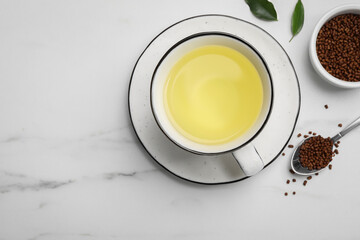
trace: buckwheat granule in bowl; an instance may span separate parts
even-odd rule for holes
[[[317,37],[316,46],[317,55],[321,64],[326,70],[329,73],[333,76],[344,81],[353,82],[360,82],[360,15],[354,14],[342,14],[331,19],[322,26]]]
[[[310,59],[313,66],[317,73],[325,80],[333,85],[344,88],[360,88],[360,4],[352,4],[338,7],[332,10],[323,16],[315,27],[310,43]]]

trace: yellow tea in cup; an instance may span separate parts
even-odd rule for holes
[[[208,145],[214,145],[227,143],[239,137],[248,131],[256,121],[261,111],[263,102],[263,88],[261,79],[257,70],[250,60],[238,51],[228,47],[217,45],[209,45],[197,48],[184,55],[171,69],[164,86],[164,98],[165,110],[171,123],[176,130],[191,141]]]

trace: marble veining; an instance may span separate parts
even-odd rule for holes
[[[156,169],[152,169],[150,170],[141,171],[135,172],[137,171],[131,172],[118,172],[106,173],[104,174],[104,178],[108,180],[112,180],[116,178],[123,177],[135,177],[139,175],[150,173],[156,172],[160,170]]]
[[[52,239],[56,239],[60,238],[65,239],[105,239],[103,240],[112,239],[120,239],[120,236],[110,235],[96,235],[87,233],[69,234],[65,234],[47,233],[41,233],[37,235],[28,239],[29,240],[33,240]]]
[[[3,194],[13,191],[27,191],[25,190],[33,191],[37,191],[49,189],[54,189],[70,184],[74,182],[73,180],[63,181],[53,181],[37,179],[21,174],[12,173],[4,171],[0,171],[0,193]]]

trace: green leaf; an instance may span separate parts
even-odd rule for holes
[[[275,9],[272,3],[267,0],[245,0],[245,1],[248,5],[249,6],[252,13],[254,15],[258,18],[263,20],[270,21],[277,21],[277,14]]]
[[[298,1],[293,12],[291,23],[292,37],[289,42],[300,32],[303,26],[304,22],[304,7],[301,1],[302,0],[298,0]]]

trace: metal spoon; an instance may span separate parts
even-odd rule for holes
[[[311,175],[317,173],[321,171],[326,168],[323,168],[319,170],[315,169],[316,170],[310,170],[306,168],[302,167],[302,166],[299,160],[299,156],[300,148],[303,143],[310,138],[306,139],[304,139],[297,147],[293,153],[290,164],[291,164],[291,167],[294,172],[300,175]],[[335,143],[341,138],[358,126],[360,125],[360,117],[359,117],[349,125],[346,127],[340,132],[333,137],[332,138],[332,142]],[[334,149],[334,144],[333,147]]]

